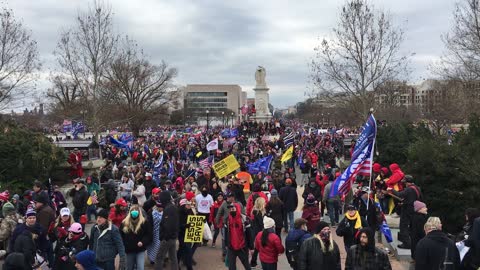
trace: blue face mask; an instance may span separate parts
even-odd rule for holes
[[[139,211],[134,210],[130,212],[131,217],[135,219],[138,218],[139,215]]]

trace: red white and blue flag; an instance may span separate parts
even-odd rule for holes
[[[363,127],[362,132],[357,140],[352,156],[351,163],[343,173],[334,182],[330,192],[329,197],[334,197],[338,195],[343,195],[349,192],[354,181],[357,175],[370,175],[373,157],[377,128],[376,121],[372,113]]]
[[[199,161],[199,166],[203,168],[207,168],[212,166],[213,164],[213,156],[210,156],[204,159]]]

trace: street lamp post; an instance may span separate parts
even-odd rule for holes
[[[83,132],[84,140],[86,136],[85,133],[85,115],[87,111],[85,110],[81,110],[80,113],[82,114],[82,118]]]
[[[206,122],[207,120],[206,126],[207,131],[209,128],[209,110],[206,110]]]
[[[225,126],[225,122],[224,117],[225,113],[226,112],[222,111],[222,126]]]
[[[232,121],[231,119],[232,123],[231,124],[233,128],[234,122],[234,112],[231,112]]]

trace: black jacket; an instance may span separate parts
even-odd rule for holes
[[[325,254],[322,250],[320,240],[315,237],[311,237],[303,242],[301,246],[300,251],[298,255],[298,260],[297,265],[299,270],[329,269],[330,270],[341,270],[340,252],[337,244],[333,242],[334,246],[333,251],[327,251]]]
[[[27,269],[32,269],[32,267],[31,267],[35,261],[36,249],[37,247],[34,240],[32,238],[32,234],[29,229],[25,229],[18,235],[15,241],[13,248],[13,252],[23,253],[22,254],[24,255],[26,266],[27,264]]]
[[[178,209],[179,229],[179,241],[182,242],[183,242],[188,225],[187,223],[188,215],[194,215],[194,213],[192,209],[187,209],[183,207],[179,207]]]
[[[152,227],[147,219],[145,219],[145,222],[141,225],[140,230],[136,233],[131,232],[125,233],[124,230],[124,225],[123,222],[119,229],[125,248],[125,253],[136,253],[140,252],[145,251],[148,246],[151,242],[152,231]],[[138,242],[142,242],[142,247],[138,247]]]
[[[345,263],[345,270],[354,270],[358,269],[367,270],[392,270],[391,265],[389,261],[388,255],[380,249],[376,247],[373,248],[373,251],[367,251],[362,249],[360,245],[353,245],[347,252],[347,257]]]
[[[315,199],[319,202],[322,201],[322,196],[321,187],[314,181],[310,181],[310,183],[309,184],[305,186],[305,189],[302,195],[302,196],[304,199],[305,200],[310,193],[314,195]]]
[[[416,200],[421,200],[422,196],[420,188],[414,185],[412,185],[399,192],[394,190],[392,190],[393,194],[403,199],[402,203],[403,203],[402,207],[402,211],[406,210],[410,213],[414,213],[414,207],[413,205]],[[416,189],[415,191],[415,187],[418,191],[418,195]]]
[[[296,190],[296,189],[289,185],[286,186],[281,188],[279,192],[279,196],[280,200],[284,203],[284,208],[286,212],[292,212],[296,210],[298,203],[298,196]]]
[[[284,206],[283,203],[277,204],[272,204],[270,201],[266,206],[266,215],[271,218],[275,221],[275,227],[278,228],[282,228],[283,226],[283,222],[285,214]]]
[[[155,206],[156,206],[156,201],[152,198],[148,199],[143,205],[143,209],[145,210],[145,212],[149,213],[151,209]]]
[[[367,204],[363,201],[361,197],[356,197],[358,198],[355,198],[353,203],[357,208],[360,215],[362,217],[368,222],[368,226],[374,231],[376,231],[378,227],[377,216],[377,208],[371,199],[368,200],[368,211],[367,208]]]
[[[256,236],[257,234],[263,230],[263,216],[261,212],[257,210],[254,209],[252,212],[253,218],[251,223],[252,227],[253,234]]]
[[[17,252],[13,252],[15,253],[10,253],[6,258],[3,266],[3,270],[24,270],[31,269],[31,267],[28,267],[25,261],[25,257],[24,254]]]
[[[357,243],[358,241],[359,240],[355,237],[359,229],[355,229],[354,227],[356,222],[356,220],[350,220],[345,217],[344,218],[338,225],[336,232],[337,235],[343,237],[344,242],[345,246],[349,247]],[[361,225],[362,228],[367,227],[367,223],[365,219],[361,216],[362,227]]]
[[[87,249],[89,244],[89,237],[85,232],[79,239],[72,241],[66,239],[68,238],[59,239],[55,247],[55,269],[59,269],[74,270],[76,269],[74,261],[69,258],[70,252],[75,251],[75,254]]]
[[[429,233],[421,240],[417,243],[415,254],[415,270],[436,270],[440,269],[453,270],[460,269],[460,259],[459,252],[454,242],[448,238],[446,234],[438,230],[434,230]],[[446,268],[444,268],[445,262],[447,263]]]
[[[86,212],[87,201],[89,197],[88,191],[87,190],[85,186],[84,185],[81,189],[77,190],[74,188],[70,191],[70,195],[72,198],[72,202],[75,209],[78,213],[83,214]]]
[[[179,228],[179,219],[177,207],[171,203],[170,203],[165,206],[163,213],[163,216],[160,225],[160,240],[174,240],[178,238]]]
[[[410,228],[411,250],[411,256],[413,260],[415,257],[416,246],[419,241],[424,237],[425,237],[424,226],[428,218],[428,216],[427,215],[416,212],[412,217],[411,227]]]

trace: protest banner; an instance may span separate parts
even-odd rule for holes
[[[185,234],[184,242],[189,243],[202,243],[203,238],[204,220],[205,216],[195,215],[188,215],[187,220],[187,226]]]
[[[236,170],[240,167],[239,163],[233,155],[230,155],[224,159],[220,161],[215,163],[212,167],[214,170],[218,178],[220,179],[226,176],[230,173]]]

